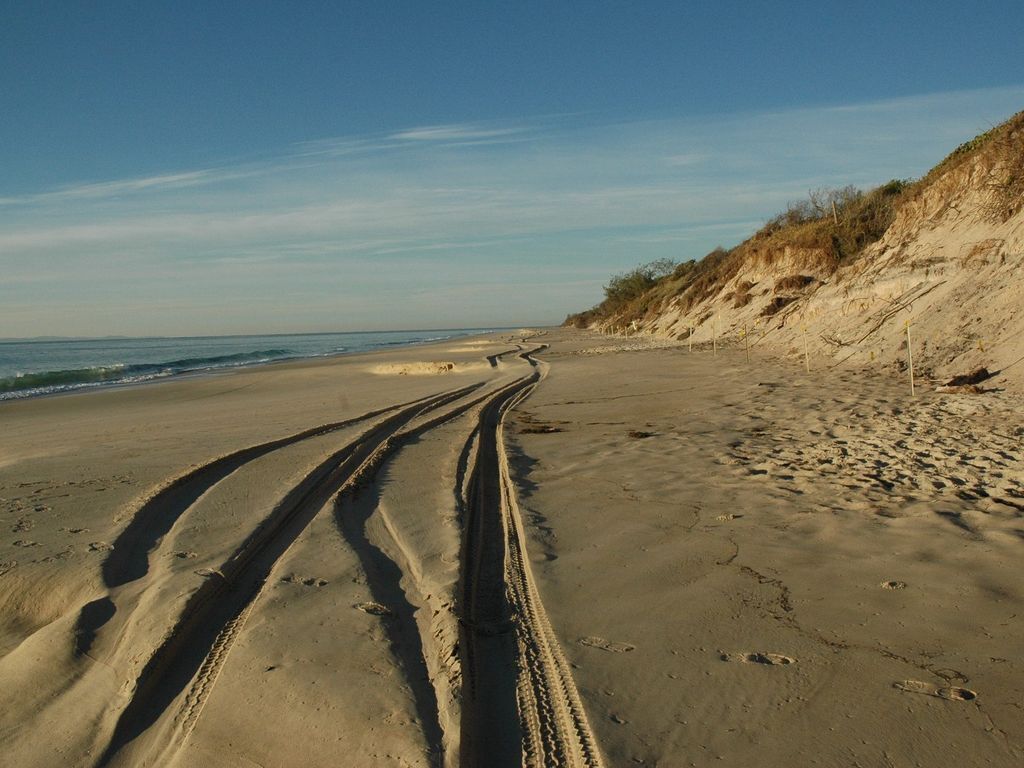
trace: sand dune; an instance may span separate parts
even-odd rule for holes
[[[0,654],[0,745],[11,765],[346,765],[503,766],[945,764],[952,751],[964,765],[1018,765],[1024,754],[1019,709],[1024,692],[1019,561],[1024,500],[1021,405],[1012,393],[907,395],[897,381],[849,372],[812,372],[740,352],[690,353],[678,344],[616,340],[563,329],[296,364],[103,392],[0,404],[6,442],[0,460]],[[427,366],[434,375],[397,375]]]

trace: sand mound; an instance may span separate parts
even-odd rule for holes
[[[371,373],[382,375],[434,375],[454,372],[457,366],[454,362],[446,361],[420,361],[416,362],[390,363],[373,366],[368,369]],[[465,369],[465,365],[459,365],[458,369]]]
[[[469,341],[460,343],[449,348],[449,349],[464,351],[475,351],[496,346],[495,342],[492,340],[480,340],[476,341]]]

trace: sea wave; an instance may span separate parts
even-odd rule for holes
[[[154,363],[125,364],[121,363],[74,369],[19,373],[12,377],[0,378],[0,399],[6,399],[107,384],[132,383],[184,373],[268,362],[294,357],[296,353],[287,349],[267,349],[204,357],[192,357]]]

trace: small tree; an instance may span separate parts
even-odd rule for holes
[[[813,212],[813,218],[818,219],[832,215],[833,203],[839,213],[862,197],[862,192],[856,187],[851,185],[839,188],[832,188],[822,187],[808,192],[810,208]]]
[[[669,259],[661,259],[641,265],[630,271],[614,276],[604,288],[606,302],[612,307],[620,306],[638,297],[658,283],[663,278],[673,273],[676,267],[675,262]]]

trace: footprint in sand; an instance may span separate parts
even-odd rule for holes
[[[392,615],[392,611],[384,605],[376,602],[369,601],[356,604],[354,607],[366,613],[377,616],[388,616]]]
[[[584,646],[615,653],[625,653],[635,650],[635,646],[628,643],[609,641],[599,637],[583,637],[578,640],[579,644]]]
[[[716,521],[729,521],[741,518],[743,517],[743,515],[730,513],[716,516]]]
[[[941,668],[939,669],[931,669],[932,673],[948,682],[954,682],[965,683],[969,680],[963,673],[951,668]]]
[[[520,434],[550,434],[564,432],[563,428],[548,424],[530,424],[519,429]]]
[[[311,586],[322,587],[328,584],[328,581],[320,578],[299,576],[294,574],[289,574],[280,580],[285,583],[300,584],[307,586]]]
[[[971,701],[976,699],[978,695],[975,691],[965,688],[954,686],[938,686],[927,682],[912,680],[894,682],[893,687],[902,691],[927,695],[951,701]]]
[[[4,561],[0,563],[0,576],[1,576],[14,569],[17,565],[17,561]]]
[[[908,586],[906,582],[895,580],[891,581],[886,581],[881,583],[880,585],[883,589],[892,590],[903,590]]]
[[[89,544],[89,551],[94,552],[103,552],[110,551],[114,549],[113,545],[106,542],[99,541],[97,542],[93,542]]]
[[[720,657],[722,661],[730,662],[749,663],[753,663],[765,665],[787,665],[795,663],[796,659],[781,654],[762,652],[738,652],[736,653],[722,653]]]

